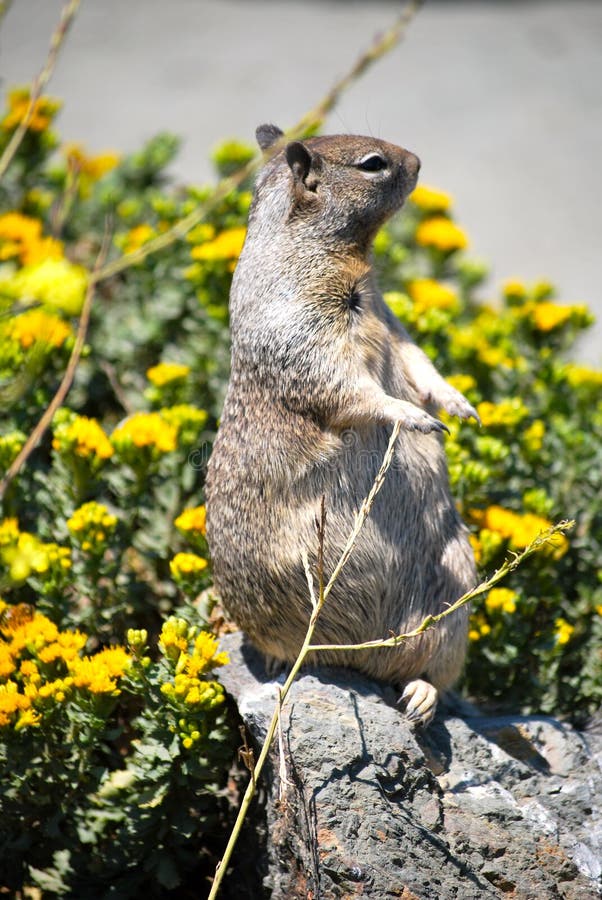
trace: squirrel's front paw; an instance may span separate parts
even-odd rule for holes
[[[479,415],[475,409],[461,393],[450,385],[444,382],[444,386],[437,390],[430,393],[428,399],[433,403],[444,410],[449,414],[464,419],[474,418],[480,426],[481,423]]]
[[[418,431],[425,434],[432,433],[440,433],[444,431],[449,432],[449,430],[445,424],[428,413],[420,407],[406,401],[396,400],[390,403],[386,411],[388,417],[393,422],[401,422],[402,426],[405,430]]]

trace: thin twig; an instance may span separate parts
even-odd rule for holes
[[[522,552],[513,555],[511,559],[505,560],[500,568],[474,588],[466,592],[446,609],[439,614],[426,616],[422,623],[411,631],[380,640],[376,640],[355,644],[318,644],[309,646],[308,651],[337,651],[362,650],[397,646],[402,641],[420,635],[477,597],[487,592],[514,570],[527,558],[540,550],[545,546],[552,543],[555,536],[571,529],[576,523],[572,520],[565,520],[554,525],[536,537]]]
[[[220,181],[211,197],[197,208],[177,222],[169,229],[133,251],[107,264],[95,275],[98,282],[121,272],[133,265],[140,263],[150,255],[164,249],[183,237],[206,217],[225,197],[253,175],[265,161],[277,154],[288,141],[300,138],[321,124],[326,116],[334,107],[345,90],[365,72],[367,68],[381,58],[402,40],[410,23],[422,5],[423,0],[410,0],[394,24],[381,35],[377,36],[370,47],[360,55],[347,74],[336,83],[312,110],[305,115],[262,155],[254,159],[233,175]]]
[[[34,112],[36,103],[43,89],[48,82],[53,72],[59,52],[79,7],[80,0],[68,0],[62,10],[59,22],[52,36],[45,65],[31,84],[29,104],[25,115],[13,134],[0,159],[0,179],[4,175],[25,135]]]
[[[92,277],[88,281],[86,293],[80,316],[75,342],[64,374],[60,384],[53,398],[17,456],[0,482],[0,503],[10,483],[19,472],[43,436],[49,426],[56,411],[63,403],[69,391],[82,353],[89,324],[92,304],[96,283]],[[106,258],[110,244],[110,233],[107,225],[105,232],[102,245],[95,264],[93,272],[101,266]]]
[[[324,583],[323,570],[318,567],[319,590],[318,597],[311,615],[302,647],[283,686],[279,690],[278,698],[261,751],[255,766],[254,777],[248,783],[238,814],[222,859],[218,865],[210,894],[207,900],[215,900],[251,802],[255,794],[257,781],[267,759],[270,747],[280,720],[281,711],[293,683],[307,656],[320,612],[327,598],[327,589],[334,583],[332,576],[326,587]],[[385,456],[370,492],[362,504],[351,534],[335,569],[338,575],[347,560],[360,530],[368,516],[376,495],[380,489],[392,460],[395,442],[399,433],[400,425],[395,424]],[[318,560],[323,559],[324,553],[325,529],[326,518],[325,499],[321,499],[320,516],[317,520],[318,546]]]

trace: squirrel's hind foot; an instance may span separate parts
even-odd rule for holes
[[[428,682],[422,679],[414,679],[407,683],[399,700],[399,704],[405,704],[405,714],[411,725],[417,728],[425,728],[431,723],[437,707],[438,693],[436,688]]]

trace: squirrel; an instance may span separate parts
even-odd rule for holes
[[[463,395],[446,382],[389,309],[378,289],[371,261],[371,246],[378,229],[403,203],[416,184],[421,161],[411,152],[370,136],[331,135],[290,142],[266,163],[257,177],[244,246],[234,274],[230,296],[231,376],[206,479],[207,534],[216,588],[227,612],[268,659],[293,663],[301,647],[312,611],[304,562],[317,560],[316,520],[325,497],[326,521],[323,554],[325,577],[334,568],[384,457],[393,423],[402,422],[393,462],[355,545],[317,620],[313,643],[342,644],[381,639],[415,629],[428,615],[440,613],[476,583],[475,563],[468,536],[451,496],[441,433],[446,426],[432,414],[438,407],[464,419],[479,416]],[[318,652],[311,657],[317,664],[351,667],[401,689],[406,714],[414,726],[427,726],[434,714],[439,693],[448,690],[460,675],[466,653],[469,610],[465,605],[430,629],[391,648]],[[264,152],[284,135],[275,125],[261,125],[255,133]]]

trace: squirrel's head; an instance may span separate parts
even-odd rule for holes
[[[416,184],[420,162],[414,154],[402,148],[375,138],[349,135],[333,135],[316,137],[288,143],[267,165],[261,178],[261,185],[277,182],[280,188],[284,181],[289,194],[288,201],[289,221],[301,220],[310,225],[315,236],[368,246],[378,229],[403,203]],[[259,146],[265,151],[283,136],[283,132],[274,125],[262,125],[256,131]]]

